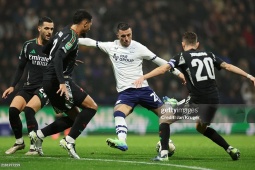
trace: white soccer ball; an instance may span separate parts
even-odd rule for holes
[[[174,153],[176,148],[172,140],[170,138],[169,140],[169,151],[168,156],[171,157]],[[156,145],[156,151],[159,153],[162,149],[161,143],[159,140]]]

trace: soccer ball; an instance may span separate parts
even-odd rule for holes
[[[175,148],[175,146],[172,140],[170,138],[169,140],[169,148],[168,157],[170,157],[174,154],[176,146]],[[159,140],[156,145],[156,150],[158,153],[162,150],[161,143]]]

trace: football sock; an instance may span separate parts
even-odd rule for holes
[[[10,124],[16,139],[22,138],[22,123],[19,116],[20,112],[17,108],[13,107],[10,107],[9,110],[9,118]]]
[[[115,111],[114,114],[115,123],[116,133],[118,137],[119,140],[126,142],[127,134],[128,129],[127,126],[125,119],[125,117],[126,117],[124,113],[120,111]]]
[[[41,130],[37,130],[36,132],[37,136],[41,139],[43,139],[45,136]]]
[[[223,137],[222,137],[213,129],[209,127],[208,126],[204,133],[204,136],[208,137],[210,139],[217,144],[222,147],[226,150],[227,150],[230,145],[225,141]]]
[[[28,132],[29,133],[34,130],[34,131],[38,130],[38,124],[35,118],[35,113],[34,109],[33,109],[30,107],[28,107],[26,106],[23,111],[24,111],[26,119]]]
[[[22,137],[18,139],[17,138],[15,143],[18,144],[23,144],[24,143],[24,139]]]
[[[162,148],[162,150],[169,150],[169,144],[168,146],[170,135],[170,125],[167,123],[161,123],[159,126],[159,135]]]
[[[57,118],[54,122],[53,122],[47,126],[40,130],[44,137],[49,136],[63,131],[68,128],[70,128],[73,124],[74,121],[68,117],[66,116],[64,117]],[[40,137],[38,133],[37,135]],[[38,129],[37,133],[39,131]]]
[[[95,109],[87,108],[83,108],[83,110],[79,113],[78,113],[77,117],[76,117],[73,125],[68,135],[69,136],[73,138],[75,140],[82,132],[86,127],[87,125],[93,117],[95,115],[96,111]]]
[[[75,139],[71,138],[73,137],[67,136],[65,138],[67,142],[71,143],[75,143]]]

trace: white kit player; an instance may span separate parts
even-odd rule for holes
[[[133,82],[137,79],[143,75],[142,65],[143,59],[150,60],[160,66],[168,62],[158,57],[152,52],[148,48],[136,41],[132,40],[132,30],[130,26],[126,23],[119,23],[117,27],[117,34],[118,40],[111,42],[101,42],[93,40],[89,38],[79,38],[79,45],[84,45],[90,47],[96,47],[107,54],[112,62],[113,66],[114,73],[117,84],[118,98],[115,104],[114,111],[114,116],[116,128],[116,134],[118,135],[118,139],[112,139],[108,138],[106,142],[111,147],[116,148],[125,152],[128,148],[126,141],[128,128],[125,119],[133,110],[135,106],[139,104],[144,107],[152,111],[156,114],[160,116],[160,111],[163,105],[163,103],[153,90],[149,86],[147,81],[144,81],[141,88],[136,88]],[[185,81],[184,76],[179,70],[175,69],[173,73],[181,78],[184,83]],[[166,141],[168,146],[169,135]],[[169,123],[168,126],[169,129]]]

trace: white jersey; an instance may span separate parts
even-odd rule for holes
[[[130,40],[132,41],[128,47],[124,47],[120,44],[119,40],[115,40],[114,42],[101,42],[97,41],[97,47],[106,53],[107,53],[113,65],[113,69],[115,76],[115,78],[117,83],[117,87],[116,87],[118,92],[124,91],[125,89],[132,88],[136,88],[133,82],[142,76],[143,76],[143,72],[142,67],[143,59],[150,60],[156,59],[154,58],[157,56],[146,47],[138,42],[134,40]],[[146,79],[145,81],[143,81],[142,87],[147,87],[148,83]]]

